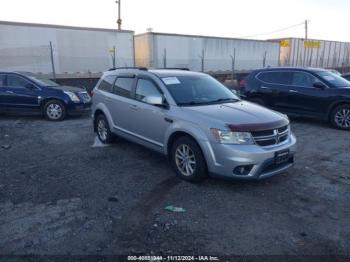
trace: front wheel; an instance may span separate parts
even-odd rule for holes
[[[178,177],[187,181],[192,182],[198,182],[205,179],[207,175],[207,169],[205,159],[199,146],[193,139],[187,136],[183,136],[176,140],[172,147],[171,152],[171,162],[174,169]]]
[[[46,118],[47,119],[51,121],[61,121],[65,118],[66,114],[66,109],[64,105],[61,101],[55,100],[51,100],[47,102],[44,107],[44,114]]]
[[[350,130],[350,105],[343,105],[336,107],[332,112],[330,118],[330,120],[333,126],[339,129],[346,130]]]

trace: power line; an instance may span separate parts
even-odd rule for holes
[[[269,32],[254,35],[246,36],[242,36],[238,38],[248,38],[261,36],[265,35],[269,35],[275,33],[287,30],[298,26],[305,25],[305,22],[301,22],[303,23],[300,23],[293,25],[283,28],[279,29]]]

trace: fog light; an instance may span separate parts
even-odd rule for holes
[[[253,165],[244,165],[242,166],[237,166],[233,171],[234,175],[236,175],[245,176],[249,174],[253,167]]]

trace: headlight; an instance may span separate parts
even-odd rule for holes
[[[225,144],[233,144],[246,145],[250,145],[254,144],[254,140],[249,132],[237,132],[225,131],[214,128],[213,129],[212,127],[211,132],[215,140],[220,143]]]
[[[79,103],[80,101],[79,97],[74,93],[69,91],[64,91],[64,93],[68,95],[70,97],[71,101],[76,102],[74,103]]]

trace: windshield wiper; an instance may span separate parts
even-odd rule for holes
[[[239,100],[240,99],[230,98],[221,98],[216,100],[214,100],[207,103],[211,103],[224,102],[238,102]]]

